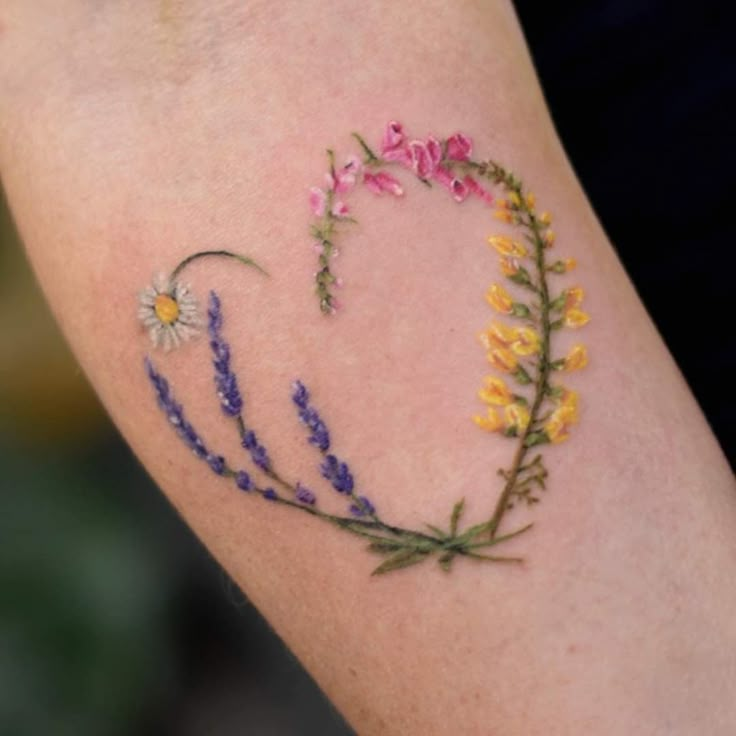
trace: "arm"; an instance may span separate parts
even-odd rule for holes
[[[387,3],[358,8],[254,5],[242,12],[164,3],[141,14],[110,7],[92,18],[83,6],[59,16],[18,3],[5,21],[0,154],[4,183],[35,268],[78,356],[120,428],[176,507],[264,613],[360,733],[543,732],[556,722],[560,733],[680,732],[726,728],[734,670],[733,586],[723,581],[734,560],[732,482],[715,443],[624,275],[572,174],[548,120],[514,16],[505,4],[432,6],[410,11]],[[187,452],[158,410],[142,356],[149,352],[205,441],[229,459],[243,457],[237,418],[224,416],[214,404],[209,346],[200,338],[165,356],[151,349],[135,318],[137,292],[159,270],[170,271],[194,250],[242,251],[269,272],[269,278],[231,259],[203,258],[185,271],[201,301],[216,288],[247,420],[288,482],[302,480],[318,491],[318,509],[341,510],[342,499],[315,470],[315,447],[306,445],[288,385],[297,377],[306,383],[340,453],[383,517],[410,529],[445,523],[456,500],[466,497],[463,524],[492,519],[504,484],[494,472],[509,467],[516,443],[472,425],[477,387],[489,368],[475,337],[494,317],[482,296],[499,277],[497,258],[483,240],[507,229],[478,198],[456,205],[439,184],[428,191],[406,171],[395,172],[406,193],[402,200],[355,195],[356,224],[340,228],[340,259],[329,263],[345,280],[339,314],[323,317],[313,291],[317,263],[309,235],[308,186],[322,186],[325,147],[361,153],[348,134],[357,128],[376,149],[387,120],[397,115],[419,136],[467,131],[477,152],[515,171],[554,217],[555,251],[579,261],[576,273],[559,277],[557,288],[583,283],[592,320],[579,334],[591,363],[568,381],[581,393],[580,422],[568,442],[544,448],[549,490],[533,509],[517,508],[502,521],[509,532],[533,520],[536,526],[498,554],[525,557],[523,568],[454,560],[449,575],[431,561],[381,577],[369,577],[379,560],[351,533],[243,492]],[[502,183],[488,183],[496,199],[504,197]],[[264,490],[275,482],[254,472]],[[572,338],[560,332],[562,354]]]

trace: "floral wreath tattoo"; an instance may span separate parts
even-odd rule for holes
[[[455,502],[445,528],[428,524],[421,530],[392,525],[381,516],[374,502],[361,492],[349,466],[333,449],[333,439],[306,386],[298,380],[293,381],[291,397],[295,412],[317,454],[321,476],[346,500],[346,513],[333,514],[321,509],[314,491],[280,470],[248,421],[238,380],[231,366],[231,350],[223,332],[224,320],[221,300],[215,291],[210,292],[206,319],[217,397],[223,414],[236,426],[246,462],[235,465],[210,448],[187,418],[169,383],[148,356],[144,366],[160,407],[183,443],[217,475],[230,480],[240,491],[304,513],[365,539],[369,550],[385,558],[373,574],[382,574],[435,558],[446,572],[457,557],[493,562],[520,563],[524,558],[497,555],[494,548],[530,530],[532,523],[502,534],[501,528],[506,512],[520,502],[530,506],[538,503],[548,475],[539,447],[564,441],[578,420],[578,393],[552,379],[555,372],[572,372],[587,366],[587,348],[576,343],[563,358],[552,355],[553,334],[564,328],[581,328],[590,318],[581,308],[583,289],[574,285],[553,294],[549,277],[570,272],[576,265],[574,258],[548,260],[547,254],[556,242],[549,213],[537,211],[535,198],[514,174],[492,160],[474,160],[471,139],[459,132],[443,140],[430,136],[425,141],[408,137],[399,123],[389,122],[377,153],[359,134],[353,134],[363,156],[351,155],[338,169],[333,151],[328,150],[328,170],[323,187],[310,189],[309,202],[315,220],[310,230],[320,266],[315,274],[315,290],[321,312],[332,316],[340,307],[332,291],[343,284],[331,268],[343,226],[355,223],[344,196],[361,184],[377,195],[404,196],[404,186],[387,168],[408,171],[429,189],[438,183],[458,204],[473,196],[495,207],[494,215],[510,232],[491,235],[486,242],[500,255],[499,267],[512,293],[497,282],[490,285],[484,297],[489,307],[513,322],[493,321],[478,335],[491,369],[506,376],[487,375],[478,394],[485,411],[472,419],[481,430],[515,440],[515,450],[509,466],[499,470],[501,489],[489,520],[464,528],[460,527],[466,500]],[[197,251],[179,263],[169,276],[160,276],[139,295],[139,316],[154,346],[168,351],[200,333],[205,326],[195,297],[179,276],[195,260],[207,257],[222,257],[268,274],[250,258],[226,250]]]

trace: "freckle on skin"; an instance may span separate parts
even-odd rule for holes
[[[577,652],[577,648],[575,644],[569,644],[567,648],[567,652],[570,654],[574,654]]]
[[[349,674],[353,676],[353,677],[357,677],[357,672],[353,667],[349,667],[348,670]]]

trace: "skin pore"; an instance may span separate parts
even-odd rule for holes
[[[7,2],[0,12],[0,170],[14,216],[46,295],[83,367],[121,431],[181,515],[249,596],[360,734],[731,734],[734,722],[735,620],[736,511],[731,475],[712,435],[587,203],[550,123],[513,11],[508,3],[237,3],[225,2],[99,3]],[[221,300],[232,369],[237,372],[248,426],[257,428],[258,440],[330,509],[346,509],[322,476],[292,400],[292,382],[299,377],[329,427],[335,448],[382,516],[417,530],[426,522],[446,524],[455,502],[464,497],[463,524],[488,522],[502,486],[496,469],[508,467],[514,441],[476,427],[478,385],[490,368],[476,337],[493,319],[484,295],[499,276],[498,255],[484,242],[500,225],[480,197],[457,204],[444,190],[402,175],[403,198],[377,197],[363,188],[349,202],[357,223],[340,231],[341,308],[335,316],[322,315],[315,294],[309,187],[322,185],[326,150],[357,151],[353,130],[377,147],[387,121],[397,119],[421,139],[467,131],[475,150],[517,174],[554,218],[555,254],[577,260],[577,270],[559,277],[565,288],[584,283],[589,365],[570,381],[580,393],[580,423],[569,440],[543,449],[549,480],[540,503],[508,512],[508,530],[534,520],[534,529],[504,546],[504,554],[525,558],[522,567],[464,560],[448,573],[432,563],[371,577],[378,560],[361,541],[308,515],[271,505],[225,481],[184,447],[158,408],[143,361],[150,354],[198,431],[227,457],[243,458],[242,437],[217,406],[208,336],[165,354],[153,348],[136,315],[139,290],[198,250],[233,251],[253,259],[269,276],[225,259],[203,259],[187,267],[186,277],[204,310],[211,289]],[[579,336],[560,332],[559,353],[565,355]]]

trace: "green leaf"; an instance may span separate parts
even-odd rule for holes
[[[482,522],[467,529],[457,540],[460,541],[465,545],[476,536],[480,533],[488,531],[490,527],[488,522]]]
[[[522,303],[517,302],[512,304],[512,309],[511,314],[516,317],[527,318],[531,316],[531,311],[528,306]]]
[[[566,292],[563,291],[560,295],[549,303],[549,307],[550,311],[559,311],[563,309],[565,305],[566,299]]]
[[[565,358],[552,361],[549,365],[551,370],[557,370],[555,371],[563,370],[565,366]]]
[[[516,381],[523,385],[531,384],[532,380],[528,373],[520,363],[512,374]]]
[[[549,443],[550,441],[548,435],[543,430],[538,432],[532,432],[528,434],[524,441],[524,445],[527,447],[531,447],[542,444]]]
[[[438,527],[430,524],[424,524],[429,529],[436,535],[442,539],[447,538],[447,533]]]
[[[358,142],[367,158],[366,164],[367,163],[379,162],[378,158],[367,144],[363,138],[357,133],[353,132],[352,135]]]
[[[529,407],[529,403],[526,397],[519,395],[514,394],[513,397],[513,402],[520,405],[528,408]]]
[[[458,527],[459,521],[464,509],[465,499],[463,498],[458,502],[454,505],[451,516],[450,525],[450,536],[456,536]]]
[[[567,270],[566,265],[563,261],[559,260],[547,268],[548,271],[553,272],[557,274],[564,274]]]
[[[546,389],[547,395],[553,398],[561,398],[564,394],[564,389],[560,386],[556,386],[548,385]]]
[[[416,564],[424,560],[428,553],[409,548],[405,548],[397,552],[387,559],[372,572],[372,575],[380,575]]]
[[[517,271],[517,272],[509,276],[508,278],[515,283],[526,286],[531,284],[531,278],[529,272],[524,268],[520,266]]]
[[[555,321],[550,324],[550,329],[552,330],[556,330],[561,329],[564,325],[564,319],[560,319]]]
[[[391,552],[404,549],[404,545],[400,542],[391,541],[390,539],[385,541],[374,541],[368,546],[368,550],[372,552],[383,553]]]

